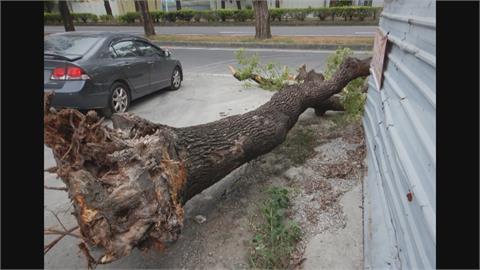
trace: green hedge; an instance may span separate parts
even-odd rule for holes
[[[140,18],[140,14],[137,12],[127,12],[126,14],[122,15],[119,16],[119,20],[122,22],[127,23],[134,23],[137,19],[139,22]]]
[[[115,20],[114,16],[110,15],[100,15],[99,17],[100,21],[105,22],[114,22]]]
[[[90,22],[97,22],[98,20],[98,19],[97,15],[89,13],[71,13],[71,14],[73,18],[76,22],[81,22],[85,23]]]
[[[56,13],[44,13],[44,23],[60,23],[62,22],[62,18],[61,18],[60,14]]]
[[[280,21],[284,20],[303,21],[309,16],[313,16],[323,21],[328,18],[332,20],[342,18],[347,21],[357,19],[362,21],[366,18],[370,18],[374,20],[377,18],[382,8],[363,6],[334,6],[336,7],[320,8],[288,9],[275,8],[269,10],[271,21]],[[227,21],[244,22],[250,20],[254,20],[254,11],[251,9],[244,9],[240,10],[232,9],[225,9],[201,11],[186,9],[167,12],[161,11],[154,11],[150,12],[152,18],[156,23],[165,22],[174,22],[178,21],[195,22],[205,21],[212,22],[223,22]],[[102,22],[108,22],[117,21],[123,23],[134,23],[140,21],[140,13],[136,12],[129,12],[116,18],[106,15],[102,15],[99,17],[94,14],[88,13],[72,13],[74,20],[80,23],[97,22],[99,18]],[[61,23],[62,21],[60,14],[54,13],[44,13],[44,23]]]
[[[254,20],[254,14],[253,10],[249,9],[245,9],[241,10],[236,10],[233,15],[233,19],[236,21],[241,21]]]
[[[289,20],[304,21],[307,16],[311,15],[318,18],[323,21],[327,18],[334,20],[336,18],[342,17],[346,20],[351,20],[356,19],[363,20],[366,18],[372,18],[374,21],[377,17],[382,8],[380,7],[358,6],[335,6],[337,7],[315,8],[293,9],[269,9],[271,21],[279,20],[277,21],[285,20]]]
[[[188,22],[191,21],[195,14],[195,10],[183,9],[182,10],[176,11],[176,18],[179,20]]]

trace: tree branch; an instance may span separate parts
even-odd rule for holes
[[[45,254],[55,246],[55,244],[56,244],[67,235],[69,235],[74,231],[80,227],[78,226],[76,226],[68,230],[63,233],[59,233],[62,234],[57,238],[48,244],[44,246],[44,254]]]

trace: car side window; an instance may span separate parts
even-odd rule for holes
[[[157,49],[152,46],[151,45],[144,42],[138,41],[136,41],[136,44],[138,48],[140,53],[142,56],[146,56],[148,57],[160,54],[161,53],[157,51]]]
[[[115,50],[116,56],[117,57],[134,57],[138,55],[138,51],[136,47],[134,45],[133,41],[122,41],[112,45],[114,52]]]

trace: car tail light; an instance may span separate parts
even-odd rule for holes
[[[67,66],[66,68],[62,67],[55,68],[52,72],[50,79],[53,80],[86,80],[91,78],[86,74],[84,70],[79,67],[75,66]]]
[[[65,80],[65,68],[56,68],[52,71],[51,78],[49,79],[54,80]]]

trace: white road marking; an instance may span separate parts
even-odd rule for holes
[[[190,76],[204,76],[221,77],[232,77],[232,74],[222,73],[193,73],[185,72],[185,77]]]
[[[193,33],[191,34],[186,33],[186,34],[179,33],[177,34],[172,34],[172,35],[187,36],[193,35],[194,36],[199,36],[204,34]],[[167,35],[169,35],[168,33]]]
[[[250,32],[234,31],[222,31],[218,33],[223,34],[250,34],[254,35],[256,33],[254,32]]]
[[[364,34],[373,35],[376,33],[374,32],[353,32],[356,34]]]

